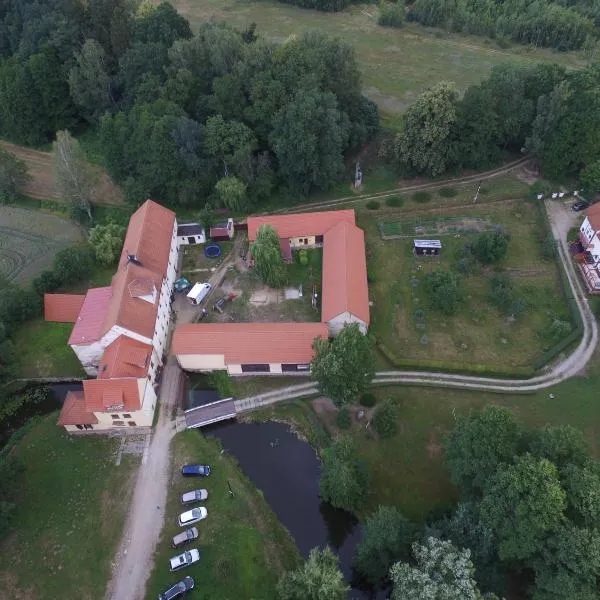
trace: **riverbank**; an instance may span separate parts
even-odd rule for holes
[[[165,522],[155,556],[155,566],[147,590],[147,597],[152,598],[185,575],[191,575],[197,583],[194,598],[218,598],[222,600],[237,600],[241,598],[274,598],[276,582],[282,573],[298,564],[300,555],[289,533],[279,522],[262,495],[241,471],[233,458],[223,453],[217,441],[206,437],[198,431],[191,430],[175,435],[172,444],[172,474],[167,499]],[[199,539],[188,547],[197,547],[201,554],[201,561],[179,574],[171,574],[168,570],[168,559],[180,552],[171,547],[171,537],[182,530],[177,523],[178,515],[187,509],[180,504],[180,493],[205,486],[210,496],[204,504],[208,511],[208,519],[197,524]],[[212,469],[210,477],[203,479],[183,478],[180,473],[181,464],[191,463],[208,463]]]
[[[139,463],[139,457],[123,456],[120,466],[115,466],[115,458],[121,439],[101,436],[78,437],[69,435],[56,425],[57,412],[31,420],[9,444],[11,450],[24,464],[25,470],[12,481],[19,499],[13,522],[14,528],[0,543],[0,589],[4,590],[2,597],[53,600],[60,598],[102,598],[110,570],[110,563],[121,533],[132,490],[132,478]]]

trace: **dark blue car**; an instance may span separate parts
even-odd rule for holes
[[[184,465],[181,471],[183,476],[200,476],[205,477],[210,475],[211,470],[210,466],[206,465]]]
[[[158,600],[173,600],[177,598],[181,598],[186,592],[194,588],[195,583],[192,577],[186,576],[184,579],[178,582],[174,585],[158,596]]]

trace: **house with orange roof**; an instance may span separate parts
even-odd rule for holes
[[[178,326],[175,330],[171,349],[183,369],[193,371],[227,370],[230,375],[263,374],[309,373],[313,354],[312,343],[316,337],[328,338],[337,336],[346,324],[357,323],[362,333],[366,334],[370,320],[364,233],[356,226],[354,210],[251,217],[247,219],[249,242],[255,241],[259,228],[268,223],[278,233],[282,255],[286,259],[294,249],[323,247],[321,323],[201,323]]]
[[[571,243],[570,248],[571,252],[575,257],[579,264],[580,269],[586,283],[589,292],[595,294],[600,294],[600,203],[596,203],[587,209],[585,218],[580,228],[579,232],[578,239]]]
[[[171,297],[177,272],[178,251],[177,224],[174,213],[149,199],[131,216],[117,270],[109,286],[89,289],[84,298],[68,295],[46,294],[44,299],[46,320],[74,321],[69,343],[88,375],[97,378],[84,381],[83,392],[72,393],[67,396],[58,422],[69,431],[86,430],[111,430],[121,427],[151,426],[157,399],[158,376],[164,360],[171,312]]]

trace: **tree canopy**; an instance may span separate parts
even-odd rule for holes
[[[256,271],[258,275],[264,283],[271,287],[280,287],[286,282],[286,275],[285,266],[282,258],[279,237],[277,233],[272,226],[265,224],[260,226],[255,241],[251,246],[251,251],[255,266]]]

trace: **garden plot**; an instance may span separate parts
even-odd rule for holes
[[[20,284],[28,283],[42,271],[49,268],[52,264],[55,254],[62,249],[82,241],[84,237],[82,228],[74,222],[53,215],[10,206],[0,206],[0,274],[5,276],[8,280]]]
[[[540,207],[520,200],[474,209],[465,217],[457,211],[448,210],[442,218],[434,218],[423,234],[402,235],[388,240],[383,240],[376,219],[367,213],[360,213],[359,224],[366,229],[370,296],[373,301],[371,330],[379,342],[397,357],[417,361],[437,361],[462,364],[466,369],[471,365],[484,365],[509,369],[528,365],[557,340],[552,339],[559,329],[572,326],[563,295],[556,261],[543,259],[541,215]],[[465,247],[481,235],[481,230],[441,237],[440,228],[465,222],[498,225],[503,226],[511,235],[507,256],[497,265],[475,268],[473,272],[460,275],[459,286],[463,299],[455,315],[447,316],[432,308],[425,284],[426,275],[438,268],[456,269]],[[502,313],[491,301],[491,279],[499,268],[511,279],[515,294],[525,307],[522,313],[515,317]],[[433,235],[434,227],[443,244],[440,258],[415,257],[412,252],[412,238]],[[417,214],[412,223],[422,223]]]
[[[428,236],[441,236],[476,233],[491,230],[494,225],[487,218],[465,217],[440,217],[420,219],[416,217],[407,215],[406,217],[395,221],[382,221],[377,224],[382,239],[387,240]]]

